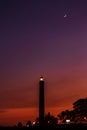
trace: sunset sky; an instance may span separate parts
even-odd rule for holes
[[[63,110],[68,109],[72,109],[72,105],[77,99],[87,97],[87,0],[1,0],[0,3],[0,125],[15,125],[19,121],[25,124],[27,120],[34,121],[38,117],[39,83],[39,79],[42,74],[45,81],[45,111],[46,115],[49,112],[55,116]]]

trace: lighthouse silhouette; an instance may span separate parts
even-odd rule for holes
[[[44,116],[45,110],[44,97],[44,79],[41,75],[39,82],[39,121],[40,125],[44,125]]]

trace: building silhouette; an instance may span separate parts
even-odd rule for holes
[[[44,79],[41,75],[39,82],[39,123],[40,125],[44,125],[44,116],[45,110],[44,97]]]

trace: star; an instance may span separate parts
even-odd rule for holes
[[[67,16],[67,14],[65,14],[64,17],[65,19]]]

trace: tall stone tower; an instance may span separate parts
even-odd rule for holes
[[[39,119],[40,125],[44,125],[44,114],[45,110],[44,101],[44,79],[41,75],[39,83]]]

